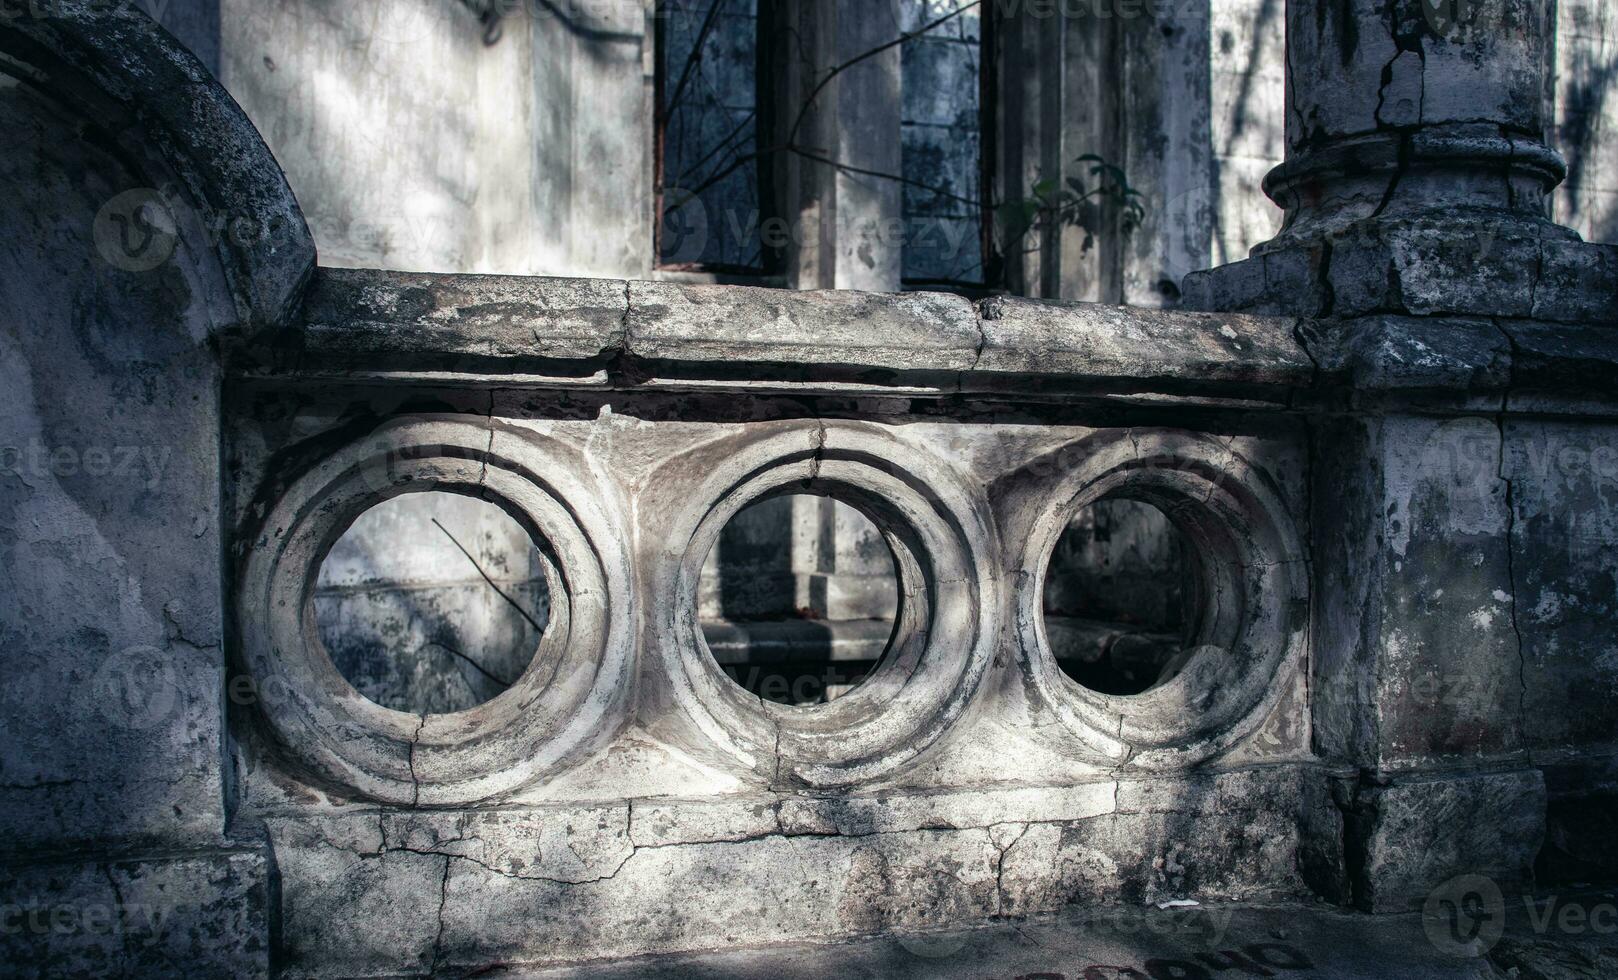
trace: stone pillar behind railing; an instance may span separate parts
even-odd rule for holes
[[[1545,354],[1601,345],[1616,311],[1613,248],[1586,244],[1545,218],[1547,196],[1566,170],[1544,139],[1548,53],[1554,6],[1527,0],[1449,4],[1352,0],[1330,4],[1289,0],[1287,158],[1266,180],[1266,190],[1288,211],[1284,230],[1245,261],[1188,277],[1185,290],[1193,308],[1290,313],[1319,319],[1299,334],[1332,389],[1314,426],[1315,734],[1317,752],[1355,764],[1363,773],[1348,806],[1348,863],[1359,905],[1376,909],[1403,908],[1459,874],[1477,873],[1505,884],[1526,879],[1542,843],[1546,780],[1596,788],[1614,737],[1613,724],[1576,721],[1614,711],[1615,677],[1597,644],[1576,650],[1568,638],[1611,634],[1615,543],[1598,473],[1534,466],[1534,461],[1595,458],[1614,444],[1609,399],[1578,396],[1597,383]],[[1585,825],[1562,822],[1563,805],[1553,793],[1549,817],[1564,846],[1597,851]],[[1569,526],[1585,529],[1571,556],[1563,538]],[[1564,416],[1553,422],[1531,420],[1529,412]]]

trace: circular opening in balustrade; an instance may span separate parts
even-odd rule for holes
[[[1017,621],[1024,679],[1038,706],[1061,720],[1063,744],[1095,761],[1160,772],[1181,768],[1214,756],[1255,732],[1294,686],[1308,632],[1307,576],[1289,499],[1268,473],[1250,463],[1229,438],[1178,430],[1132,429],[1095,434],[1061,451],[1076,466],[1042,468],[1056,482],[1027,488],[1040,512],[1025,543],[1020,566],[1039,576],[1038,587],[1019,591]],[[1109,624],[1076,640],[1065,628],[1074,619]]]
[[[706,557],[698,584],[697,611],[706,648],[728,678],[750,693],[768,702],[804,707],[828,703],[855,689],[881,666],[890,648],[900,599],[893,552],[881,529],[856,506],[828,495],[790,493],[759,499],[740,510],[726,523]]]
[[[550,615],[549,559],[531,532],[500,505],[466,494],[437,490],[400,494],[368,508],[343,532],[323,558],[311,598],[320,641],[339,672],[366,698],[387,708],[418,715],[461,712],[491,700],[515,684],[532,661]]]
[[[1194,547],[1161,509],[1151,504],[1130,499],[1103,498],[1077,511],[1058,540],[1047,567],[1043,596],[1045,628],[1051,652],[1061,672],[1087,689],[1108,695],[1138,695],[1172,680],[1190,657],[1198,633],[1203,579]]]

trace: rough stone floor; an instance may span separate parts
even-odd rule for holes
[[[1472,910],[1455,919],[1436,906],[1431,914],[1368,916],[1326,907],[1215,905],[1169,909],[1112,908],[1073,910],[1055,917],[948,932],[829,945],[785,945],[721,953],[645,958],[578,967],[485,973],[480,976],[617,980],[797,980],[801,978],[882,978],[888,980],[1223,980],[1251,977],[1446,980],[1562,980],[1566,978],[1618,978],[1618,889],[1596,889],[1505,900],[1500,918]]]

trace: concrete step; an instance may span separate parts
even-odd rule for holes
[[[879,660],[886,649],[893,628],[892,621],[883,619],[827,620],[792,619],[788,620],[740,621],[714,619],[702,621],[703,633],[710,650],[720,664],[752,664],[850,662],[873,662]]]

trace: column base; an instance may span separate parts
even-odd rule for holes
[[[1584,324],[1609,322],[1618,316],[1618,246],[1584,243],[1559,225],[1488,211],[1362,221],[1312,243],[1260,251],[1248,259],[1187,276],[1182,285],[1185,306],[1193,310],[1345,318],[1376,314],[1489,316]]]
[[[1437,888],[1462,875],[1487,877],[1504,892],[1531,884],[1534,863],[1545,834],[1546,792],[1543,775],[1537,768],[1502,772],[1397,775],[1375,783],[1362,779],[1347,806],[1345,848],[1354,905],[1369,912],[1396,912],[1420,908]]]

